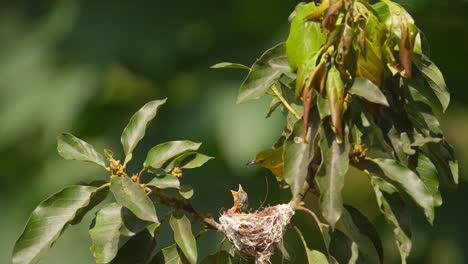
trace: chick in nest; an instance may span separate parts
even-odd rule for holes
[[[233,198],[234,204],[232,208],[231,207],[230,212],[234,214],[237,213],[246,213],[248,210],[248,195],[244,190],[240,184],[239,183],[239,187],[238,191],[231,190],[231,191]]]

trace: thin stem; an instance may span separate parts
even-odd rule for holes
[[[147,171],[149,168],[150,167],[144,167],[144,169],[143,167],[141,171],[140,169],[140,171],[137,175],[137,182],[140,182],[140,179],[143,173]]]
[[[300,116],[298,114],[291,106],[282,95],[278,90],[275,83],[271,87],[271,88],[274,93],[282,103],[294,116],[297,120],[300,120]]]
[[[320,225],[320,221],[316,214],[311,210],[307,208],[302,206],[303,205],[300,205],[295,208],[298,210],[303,211],[311,215],[314,219],[319,227],[321,232],[323,233],[322,227]]]
[[[96,192],[101,190],[111,185],[110,184],[109,182],[106,183],[97,188]]]

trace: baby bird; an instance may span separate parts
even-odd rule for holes
[[[231,213],[242,213],[247,212],[248,208],[248,195],[244,190],[240,184],[239,183],[239,187],[238,191],[235,191],[231,190],[231,192],[233,196],[234,205],[233,206],[230,210]]]

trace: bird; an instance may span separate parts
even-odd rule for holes
[[[243,213],[248,211],[248,195],[244,190],[240,184],[239,183],[239,187],[238,191],[231,190],[231,191],[233,198],[234,204],[232,208],[230,210],[231,213]]]
[[[282,145],[281,147],[264,150],[257,154],[254,160],[249,161],[246,165],[248,168],[248,166],[256,164],[262,167],[270,170],[275,176],[280,178],[284,178],[284,170],[283,151],[284,149]]]

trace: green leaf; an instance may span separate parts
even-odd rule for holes
[[[218,63],[210,67],[210,68],[219,69],[224,68],[239,69],[250,70],[250,68],[249,67],[242,64],[236,63],[224,62],[220,62],[222,63]]]
[[[182,218],[178,218],[173,215],[172,214],[169,222],[170,226],[174,233],[174,238],[178,246],[182,251],[189,261],[192,264],[197,262],[197,247],[195,238],[192,233],[190,221],[184,216]]]
[[[390,105],[389,104],[385,96],[379,88],[372,82],[368,80],[363,78],[358,77],[356,78],[355,78],[351,87],[349,90],[350,93],[357,95],[367,100],[367,101],[383,105],[388,107]]]
[[[416,203],[419,206],[423,209],[425,214],[428,221],[432,224],[434,217],[434,200],[431,193],[426,187],[419,177],[412,171],[407,168],[396,161],[391,159],[368,159],[373,162],[380,167],[386,177],[392,181],[396,186],[400,188],[408,194]]]
[[[341,143],[343,139],[342,118],[343,113],[344,91],[344,85],[342,80],[341,75],[337,68],[333,65],[328,72],[326,83],[326,91],[329,103],[330,110],[331,114],[331,120],[332,128],[337,137],[338,142]]]
[[[216,253],[208,256],[202,260],[201,264],[234,264],[234,258],[227,252],[222,250],[217,252]]]
[[[126,156],[132,153],[139,141],[144,137],[146,128],[150,121],[155,117],[158,110],[166,101],[167,99],[161,100],[155,100],[147,103],[139,110],[133,115],[128,124],[123,131],[121,138],[121,142]]]
[[[145,167],[161,168],[165,163],[171,159],[180,155],[188,151],[197,151],[201,145],[201,143],[196,143],[191,141],[185,140],[180,141],[172,141],[163,143],[156,146],[151,149],[148,153],[145,161],[143,165]]]
[[[344,178],[348,169],[349,161],[349,151],[350,145],[348,141],[348,132],[346,131],[343,143],[339,144],[337,141],[336,136],[328,126],[322,126],[321,132],[320,146],[322,157],[322,161],[316,176],[316,181],[320,191],[320,208],[324,217],[332,228],[340,218],[342,211],[342,205],[343,201],[341,192],[344,186]]]
[[[79,224],[85,215],[96,206],[106,199],[107,196],[109,192],[109,187],[104,187],[106,188],[99,188],[94,192],[90,195],[90,200],[87,206],[84,207],[79,209],[76,213],[76,215],[74,219],[69,223],[72,225]],[[102,182],[104,183],[98,183],[101,185],[107,182]],[[90,186],[94,186],[91,183]],[[94,187],[98,187],[100,186],[96,186]]]
[[[406,259],[410,253],[412,244],[411,239],[410,224],[409,213],[406,209],[404,203],[395,187],[389,183],[378,177],[372,175],[371,179],[371,183],[375,193],[379,209],[390,225],[395,236],[395,240],[403,263],[406,263]]]
[[[308,167],[313,157],[312,151],[314,143],[313,141],[317,133],[318,127],[317,114],[312,114],[315,121],[309,122],[308,132],[306,136],[307,142],[304,141],[304,131],[302,119],[296,122],[293,130],[293,134],[289,136],[285,143],[284,154],[284,180],[290,185],[293,196],[299,195],[307,178],[308,171]]]
[[[304,237],[303,234],[299,228],[295,227],[295,229],[301,240],[303,244],[304,248],[306,252],[307,258],[309,264],[327,264],[329,263],[326,255],[325,255],[321,252],[317,250],[312,249],[308,246],[307,242]]]
[[[434,207],[438,207],[442,205],[442,198],[439,189],[439,184],[438,173],[437,169],[430,159],[423,154],[419,152],[416,170],[418,173],[421,179],[424,183],[426,187],[431,193],[433,197],[434,201]]]
[[[171,171],[174,167],[178,167],[184,169],[189,169],[196,168],[200,167],[210,160],[215,158],[213,158],[196,152],[186,152],[181,155],[173,160],[165,169],[167,171]]]
[[[444,182],[445,183],[453,187],[457,185],[459,180],[458,166],[458,162],[459,161],[455,160],[452,148],[447,142],[443,142],[438,144],[430,143],[423,147],[422,149],[425,155],[430,158],[435,165],[439,173],[439,175]]]
[[[145,194],[145,190],[137,183],[133,182],[130,178],[126,177],[113,177],[111,180],[110,189],[114,196],[117,202],[121,205],[129,209],[140,219],[152,222],[159,222],[157,217],[155,208],[150,198]]]
[[[111,263],[114,264],[146,264],[150,260],[152,252],[156,246],[156,242],[153,236],[146,230],[144,230],[129,240],[120,248],[116,257]]]
[[[193,196],[194,192],[192,186],[188,185],[184,185],[180,187],[179,194],[185,199],[189,199]]]
[[[444,112],[447,108],[449,104],[450,100],[450,95],[446,84],[443,76],[441,72],[437,66],[426,56],[421,54],[413,54],[412,59],[415,65],[421,72],[436,96],[438,98]]]
[[[179,189],[180,187],[180,182],[178,178],[172,175],[168,174],[160,178],[158,177],[153,178],[150,182],[147,183],[148,186],[153,186],[162,189],[172,188]]]
[[[286,44],[287,55],[292,71],[295,71],[316,55],[326,40],[326,35],[323,31],[320,23],[306,20],[305,17],[316,9],[315,3],[312,2],[307,4],[299,6],[296,11],[296,15],[292,21],[288,38]]]
[[[13,257],[12,261],[14,264],[31,263],[36,263],[48,250],[61,234],[68,225],[76,216],[78,210],[85,207],[89,204],[90,198],[97,189],[96,187],[88,186],[69,186],[40,203],[32,213],[23,232],[15,244],[13,251]]]
[[[154,225],[153,227],[158,227],[160,223],[155,223],[143,220],[139,218],[131,211],[127,208],[126,207],[122,207],[121,212],[121,218],[123,223],[122,224],[120,228],[120,234],[124,236],[131,237],[136,235],[145,229],[149,229],[153,229],[154,228],[149,228],[149,226]],[[150,233],[154,233],[153,230],[151,230]]]
[[[365,263],[359,251],[357,244],[345,234],[336,228],[333,232],[330,232],[330,240],[329,247],[330,253],[336,260],[337,263],[347,263],[351,264],[360,263]]]
[[[169,264],[179,264],[181,263],[181,259],[178,250],[176,243],[172,245],[164,248],[153,258],[153,260],[149,263],[154,264],[162,264],[160,263]]]
[[[96,263],[109,263],[117,254],[120,234],[119,230],[122,225],[121,211],[122,207],[116,203],[112,203],[106,205],[100,209],[97,213],[93,227],[89,231],[92,242],[91,251],[95,259]]]
[[[317,217],[309,212],[305,210],[296,210],[293,220],[294,225],[300,230],[302,234],[306,234],[303,237],[303,242],[306,250],[311,251],[318,251],[327,257],[328,253],[328,244],[325,240],[322,226]]]
[[[257,99],[267,92],[274,83],[280,78],[282,74],[286,74],[291,75],[289,65],[287,61],[285,45],[286,44],[282,43],[266,51],[252,66],[246,78],[242,84],[237,98],[237,103],[242,103],[248,100]]]
[[[101,166],[105,168],[105,163],[102,155],[96,152],[93,146],[82,140],[68,133],[61,133],[57,138],[57,150],[59,155],[68,160],[77,160],[91,162]]]
[[[341,219],[347,233],[352,240],[356,243],[363,258],[368,263],[382,263],[383,259],[383,251],[382,244],[380,240],[379,236],[375,228],[365,216],[361,214],[358,210],[350,206],[345,206]]]

